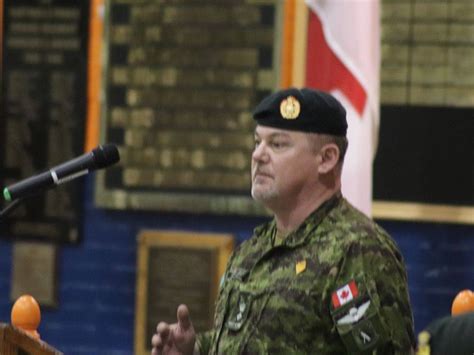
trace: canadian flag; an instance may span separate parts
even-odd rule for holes
[[[352,279],[352,281],[335,291],[332,295],[332,301],[334,308],[336,308],[340,307],[349,302],[358,296],[358,289],[356,283]]]
[[[379,123],[379,106],[380,38],[379,0],[305,0],[310,9],[308,28],[306,86],[328,91],[341,101],[347,111],[349,147],[346,156],[342,177],[343,192],[349,201],[365,213],[371,216],[372,190],[372,164],[376,149]]]

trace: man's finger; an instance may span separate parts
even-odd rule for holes
[[[161,348],[163,345],[161,338],[158,334],[154,334],[151,341],[152,347]]]
[[[161,355],[163,350],[164,343],[163,343],[160,335],[156,334],[154,334],[152,338],[152,355]]]
[[[178,307],[177,312],[178,325],[181,329],[186,330],[191,326],[191,322],[189,314],[189,311],[186,305],[183,304]]]
[[[162,349],[159,349],[155,347],[153,347],[151,353],[151,355],[162,355],[163,353],[162,354]]]
[[[170,327],[167,323],[163,322],[160,322],[157,327],[157,334],[160,336],[162,345],[167,343],[170,332]]]

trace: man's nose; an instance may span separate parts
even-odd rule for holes
[[[256,161],[261,161],[265,162],[268,161],[268,150],[267,152],[268,147],[262,142],[255,147],[255,148],[252,154],[252,159]]]

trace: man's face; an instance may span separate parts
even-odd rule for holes
[[[262,126],[257,126],[255,133],[255,147],[252,156],[252,185],[251,194],[254,199],[270,207],[274,205],[293,201],[297,198],[315,183],[317,172],[317,160],[308,138],[305,133],[285,130]]]

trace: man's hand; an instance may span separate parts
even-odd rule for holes
[[[188,309],[186,305],[180,305],[177,310],[177,320],[178,322],[171,325],[161,321],[157,326],[157,332],[152,338],[152,355],[192,355],[194,349],[196,337],[195,331],[190,319]]]

